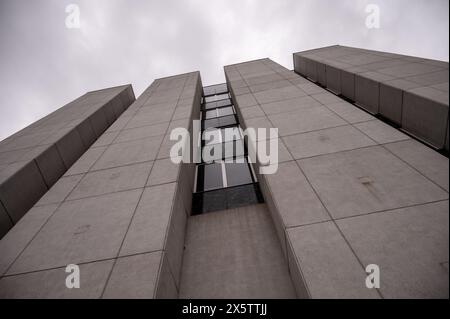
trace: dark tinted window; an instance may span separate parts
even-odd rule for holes
[[[236,140],[238,141],[234,141],[223,143],[223,150],[222,152],[223,158],[240,157],[244,156],[245,154],[245,149],[244,144],[242,140]]]
[[[217,107],[227,106],[232,104],[231,100],[229,99],[226,99],[216,102]]]
[[[217,108],[217,102],[208,102],[210,103],[205,103],[204,105],[204,109],[209,110],[209,109],[213,109]]]
[[[211,128],[215,128],[220,126],[219,122],[220,121],[216,118],[212,119],[208,119],[203,121],[203,128],[206,129]]]
[[[226,172],[227,180],[228,187],[229,187],[246,184],[253,183],[253,181],[251,173],[250,168],[247,162],[243,162],[245,163],[225,163]]]
[[[235,112],[233,112],[233,109],[230,105],[229,107],[225,107],[221,108],[218,109],[219,116],[222,116],[231,115]]]
[[[217,143],[221,143],[222,141],[221,133],[220,129],[209,129],[204,132],[202,137],[203,143],[203,145],[213,144]]]
[[[204,112],[204,117],[202,118],[206,119],[209,119],[217,117],[217,112],[214,108],[213,110],[209,110]]]
[[[205,87],[203,88],[204,96],[219,94],[226,93],[228,92],[227,84],[225,83],[221,84],[219,84]]]
[[[224,187],[223,186],[222,173],[222,168],[220,163],[213,163],[211,164],[199,165],[197,175],[198,173],[197,186],[197,191],[205,191]]]
[[[240,131],[238,127],[228,127],[230,128],[226,128],[222,129],[222,142],[227,142],[229,141],[241,139],[241,136]]]
[[[204,96],[214,95],[215,93],[215,88],[212,86],[208,87],[204,87],[203,89],[204,93]]]
[[[233,125],[237,124],[237,123],[236,119],[234,115],[228,115],[230,116],[226,116],[218,118],[220,127]]]

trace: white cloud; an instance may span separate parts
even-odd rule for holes
[[[325,45],[340,44],[420,56],[448,61],[448,0],[372,0],[327,0],[209,0],[163,1],[127,0],[42,0],[38,1],[16,0],[0,1],[0,38],[2,45],[0,52],[0,140],[88,91],[132,82],[136,95],[140,94],[155,78],[197,70],[201,71],[203,83],[210,84],[224,81],[223,66],[256,58],[268,57],[292,69],[292,53]],[[80,6],[82,25],[81,30],[65,29],[64,22],[66,17],[65,6],[73,2]],[[368,30],[365,26],[365,6],[369,3],[379,4],[381,11],[381,30]]]

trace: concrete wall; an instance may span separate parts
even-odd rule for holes
[[[135,99],[131,84],[87,93],[79,98],[11,136],[0,143],[0,239],[7,232],[72,165],[121,114]]]
[[[354,101],[357,105],[375,115],[380,115],[397,125],[410,134],[438,149],[449,150],[448,142],[449,84],[449,63],[445,62],[407,56],[396,54],[339,46],[333,46],[301,52],[294,54],[294,67],[296,72],[318,83],[333,92]]]
[[[176,298],[178,294],[186,220],[190,210],[194,173],[194,164],[174,165],[169,158],[169,150],[175,142],[168,139],[172,128],[181,127],[190,128],[192,116],[199,113],[201,92],[201,80],[198,72],[157,79],[105,132],[0,242],[0,298]],[[80,265],[81,289],[66,289],[65,284],[65,266],[72,263]]]
[[[201,298],[252,298],[296,298],[295,290],[289,275],[287,262],[283,257],[282,250],[265,203],[199,215],[192,216],[188,219],[181,281],[180,298],[190,299]]]
[[[448,210],[448,159],[355,106],[268,59],[262,59],[225,67],[226,78],[235,101],[242,127],[267,128],[274,127],[279,129],[279,167],[275,174],[258,176],[263,194],[273,221],[299,298],[448,298]],[[365,266],[372,263],[378,264],[381,270],[381,288],[377,290],[365,288]],[[314,73],[315,67],[308,67],[310,73],[323,81],[325,75]],[[259,160],[255,166],[257,173],[260,165]],[[259,143],[267,143],[262,137]]]

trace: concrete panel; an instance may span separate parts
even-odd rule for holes
[[[172,183],[163,185],[151,187],[145,189],[124,241],[120,254],[122,256],[159,250],[163,250],[170,221],[174,200],[176,184]]]
[[[114,142],[117,143],[130,141],[138,139],[163,135],[165,134],[168,127],[169,122],[165,122],[167,123],[162,123],[148,126],[138,127],[138,128],[122,130],[115,140]]]
[[[328,214],[310,186],[307,180],[294,161],[279,164],[278,170],[276,174],[266,175],[265,177],[276,206],[277,212],[281,217],[285,227],[290,227],[328,220],[329,218]]]
[[[340,70],[341,88],[341,94],[347,98],[353,101],[355,100],[355,76],[353,73],[345,71],[346,70]]]
[[[424,175],[443,188],[448,192],[449,190],[449,159],[419,142],[412,140],[407,140],[385,145],[390,151],[416,169]]]
[[[366,289],[365,280],[367,275],[348,245],[333,222],[325,222],[312,225],[293,228],[287,230],[288,241],[289,243],[288,249],[292,250],[291,255],[295,256],[295,260],[298,267],[303,275],[303,279],[308,289],[309,294],[313,298],[380,298],[375,289]]]
[[[294,59],[294,68],[296,72],[304,76],[306,76],[306,58],[296,54],[293,55]]]
[[[47,191],[47,187],[35,162],[31,162],[18,162],[14,164],[11,164],[13,173],[9,174],[9,168],[2,170],[0,178],[1,182],[0,187],[0,200],[14,224],[33,206],[33,204]],[[6,177],[6,180],[1,179]]]
[[[67,169],[55,145],[50,146],[45,148],[40,154],[36,156],[35,160],[46,184],[49,187],[55,183],[64,173]]]
[[[148,186],[163,184],[169,183],[177,181],[178,175],[182,164],[174,164],[170,158],[165,158],[167,159],[155,160],[147,185]]]
[[[317,65],[317,81],[320,85],[325,86],[327,85],[326,66],[326,65],[318,62]]]
[[[4,277],[0,280],[0,298],[5,299],[29,299],[99,299],[113,265],[113,260],[109,260],[92,263],[84,264],[80,265],[80,288],[74,289],[68,289],[65,284],[68,273],[65,272],[65,268],[60,268],[14,276]]]
[[[356,129],[349,125],[306,133],[284,137],[283,140],[286,143],[287,147],[295,159],[298,159],[347,150],[373,145],[376,145],[373,141]]]
[[[102,109],[99,109],[93,113],[89,118],[89,121],[94,132],[97,137],[101,136],[106,129],[108,128],[108,124],[105,113],[104,113]]]
[[[380,92],[379,113],[386,118],[396,124],[402,124],[402,116],[403,94],[403,90],[400,89],[393,86],[388,85],[384,83],[380,83]]]
[[[236,97],[234,101],[241,109],[247,107],[255,105],[257,105],[257,101],[255,99],[252,94],[243,94]]]
[[[153,253],[143,254],[133,256],[118,258],[106,287],[103,298],[124,299],[132,298],[137,299],[153,299],[155,296],[156,285],[158,273],[163,256],[162,252],[158,251]]]
[[[87,173],[71,193],[68,199],[71,200],[86,197],[96,196],[109,193],[120,192],[126,190],[144,187],[151,169],[153,162],[147,162],[149,163],[144,163],[96,171]]]
[[[83,143],[79,134],[77,130],[72,130],[59,140],[56,144],[57,149],[62,158],[63,161],[66,168],[70,168],[75,161],[82,155],[87,148]]]
[[[305,97],[300,97],[287,100],[280,101],[263,104],[260,105],[265,114],[269,115],[287,112],[298,110],[305,108],[322,105],[317,101],[309,96],[303,96]],[[244,109],[240,111],[244,113]]]
[[[355,75],[355,102],[361,107],[373,114],[379,114],[379,83],[374,80],[365,77],[360,75]]]
[[[329,90],[336,94],[340,94],[341,92],[341,74],[339,70],[338,69],[328,65],[326,67],[327,84],[326,85]]]
[[[320,156],[309,159],[300,160],[299,163],[308,179],[331,214],[335,218],[339,218],[378,211],[441,200],[448,198],[448,194],[402,161],[383,148],[375,146],[362,149]]]
[[[90,121],[83,121],[83,122],[79,124],[76,128],[79,134],[84,145],[88,147],[94,143],[98,136],[95,133],[95,132],[92,127]]]
[[[444,148],[447,130],[449,109],[448,105],[442,104],[412,93],[410,92],[404,92],[403,101],[402,128],[409,133],[439,149]]]
[[[60,178],[46,193],[36,204],[36,206],[48,205],[53,204],[61,203],[79,182],[84,175],[74,175]]]
[[[116,257],[141,194],[142,190],[133,190],[125,192],[116,193],[102,196],[66,202],[61,205],[56,212],[23,252],[7,273],[13,274],[59,267],[64,267],[69,264],[77,264]]]
[[[4,236],[9,230],[13,226],[11,218],[9,216],[6,211],[1,202],[0,203],[0,238]]]
[[[255,106],[248,107],[241,110],[240,111],[241,114],[243,118],[248,119],[252,118],[265,116],[265,114],[261,107],[257,105],[253,105]]]
[[[66,173],[65,176],[75,175],[82,174],[88,172],[93,165],[100,157],[106,149],[106,146],[102,147],[100,147],[92,148],[92,147],[85,152],[71,167]]]
[[[296,86],[302,90],[304,92],[309,95],[321,93],[323,92],[323,89],[319,86],[316,84],[309,82],[310,83],[297,84]]]
[[[283,136],[300,133],[343,125],[347,124],[343,120],[323,106],[316,106],[318,107],[307,108],[297,111],[273,115],[268,116],[273,125],[273,127],[278,128],[280,136]]]
[[[311,97],[318,101],[319,102],[324,105],[339,103],[343,102],[342,101],[342,99],[335,95],[329,92],[325,91],[323,93],[311,95]]]
[[[91,148],[95,148],[99,147],[106,146],[110,145],[115,139],[119,133],[121,131],[115,131],[108,133],[106,132],[100,136],[97,140],[91,147]]]
[[[449,206],[448,201],[436,203],[367,215],[337,221],[338,225],[363,264],[377,264],[380,268],[381,276],[380,291],[385,298],[449,298],[449,284],[448,269],[443,268],[443,263],[449,259],[449,242],[448,233],[449,223],[448,214]]]
[[[168,266],[168,259],[165,253],[163,258],[162,263],[158,277],[156,290],[155,295],[155,299],[174,299],[178,298],[179,294],[179,290],[175,283],[172,275]]]
[[[253,95],[260,104],[261,104],[290,99],[307,95],[301,90],[295,86],[291,85],[285,87],[257,92]],[[242,107],[238,99],[237,105],[242,108]]]
[[[184,196],[181,187],[186,186],[178,184],[176,196],[173,204],[172,211],[166,237],[165,252],[168,267],[173,277],[176,286],[180,287],[180,281],[185,240],[185,236],[187,221],[187,213],[183,204],[183,198]],[[192,192],[189,192],[189,202],[192,203]]]
[[[338,103],[326,104],[327,108],[334,112],[346,121],[352,124],[355,123],[363,122],[376,119],[372,115],[351,104],[346,102],[340,102]]]
[[[142,162],[151,161],[155,159],[162,140],[162,136],[155,137],[147,138],[127,142],[110,145],[101,157],[94,165],[92,169],[95,170],[127,165]]]
[[[295,298],[295,292],[288,271],[287,263],[283,257],[276,234],[265,205],[255,205],[241,208],[190,217],[188,222],[180,290],[180,298]]]
[[[309,59],[306,59],[306,76],[310,79],[315,82],[317,82],[318,77],[317,74],[317,62]]]
[[[374,121],[369,121],[361,123],[354,124],[354,126],[375,141],[380,144],[390,143],[393,142],[410,139],[411,138],[398,130],[378,120],[372,120]]]
[[[2,256],[0,259],[0,275],[4,274],[8,268],[14,261],[37,233],[51,215],[59,205],[50,205],[48,206],[34,207],[4,236],[0,242],[0,255]]]

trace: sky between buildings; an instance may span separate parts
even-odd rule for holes
[[[292,70],[292,52],[338,44],[449,61],[449,0],[272,0],[164,0],[160,1],[144,0],[0,0],[0,141],[12,134],[88,91],[131,83],[137,97],[156,78],[199,70],[204,85],[224,82],[223,65],[268,57]],[[67,28],[66,21],[73,10],[67,13],[66,8],[70,3],[79,7],[80,28]],[[375,11],[365,12],[368,4],[376,4],[379,9],[379,28],[367,28],[366,18]]]

